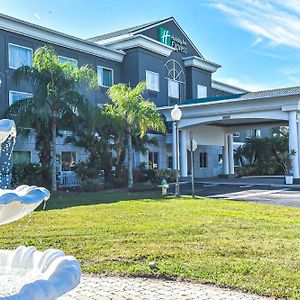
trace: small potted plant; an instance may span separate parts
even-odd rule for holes
[[[275,162],[283,169],[285,176],[285,182],[288,186],[289,185],[293,184],[293,173],[291,172],[292,170],[292,160],[291,156],[296,155],[296,151],[294,150],[292,150],[294,151],[281,153],[277,152],[277,155],[278,161]]]

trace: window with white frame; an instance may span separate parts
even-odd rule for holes
[[[61,152],[61,170],[64,171],[72,171],[74,168],[76,164],[76,152],[64,151],[66,152]]]
[[[159,92],[159,74],[148,70],[146,70],[146,86],[148,90]]]
[[[248,138],[252,138],[254,135],[254,131],[252,130],[246,130],[245,133],[245,137]]]
[[[239,132],[235,132],[234,134],[233,132],[233,137],[238,138],[240,137],[240,133]]]
[[[20,92],[14,91],[9,91],[9,105],[11,105],[18,101],[23,100],[29,98],[33,97],[31,93]]]
[[[78,63],[77,59],[67,57],[63,56],[58,55],[60,56],[58,56],[60,63],[64,63],[69,62],[73,64],[77,67],[78,67]]]
[[[97,69],[98,81],[98,85],[100,86],[107,87],[111,87],[113,84],[113,69],[100,66],[98,66]]]
[[[197,98],[206,98],[207,96],[207,87],[199,84],[197,84]]]
[[[179,99],[179,82],[171,79],[168,79],[168,95],[169,97]]]
[[[31,163],[31,152],[29,151],[13,151],[13,160],[14,164],[27,164]]]
[[[200,158],[199,156],[200,160],[200,168],[207,168],[207,152],[200,152]]]
[[[25,47],[9,43],[8,45],[9,61],[9,68],[14,69],[16,69],[22,66],[32,66],[33,56],[33,50],[30,48]]]

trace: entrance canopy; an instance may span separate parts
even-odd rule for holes
[[[221,127],[225,129],[229,133],[259,127],[274,127],[280,125],[288,124],[289,116],[289,111],[300,111],[300,87],[288,88],[238,94],[208,98],[194,99],[185,101],[179,106],[182,111],[182,118],[179,125],[180,128],[184,128],[202,124]],[[158,108],[166,117],[166,121],[172,121],[170,112],[174,107],[167,106]]]
[[[178,123],[183,136],[187,135],[183,132],[192,131],[198,144],[227,146],[229,135],[229,149],[232,138],[232,134],[236,132],[267,127],[276,127],[282,125],[289,125],[289,144],[290,152],[296,151],[297,155],[292,156],[293,164],[293,173],[295,178],[299,178],[299,154],[298,147],[300,150],[300,87],[287,88],[237,94],[208,98],[194,99],[185,101],[179,106],[182,111],[182,120]],[[158,108],[159,111],[165,115],[167,121],[172,121],[171,116],[171,111],[174,107],[168,106]]]

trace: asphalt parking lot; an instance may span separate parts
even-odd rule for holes
[[[200,196],[213,198],[223,200],[230,200],[251,202],[269,204],[284,206],[296,207],[300,207],[300,188],[293,188],[292,186],[280,187],[254,185],[250,184],[234,185],[227,184],[209,183],[206,184],[202,183],[195,183],[195,195]],[[191,183],[180,183],[180,194],[191,195]]]

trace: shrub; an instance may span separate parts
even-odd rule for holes
[[[46,178],[50,178],[48,177],[50,171],[47,169],[43,168],[38,164],[28,163],[30,164],[15,164],[13,165],[12,174],[13,174],[12,179],[12,187],[16,187],[20,185],[33,185],[42,186],[48,188],[49,188],[50,184]]]
[[[144,182],[142,183],[135,183],[133,187],[129,190],[132,192],[142,192],[149,191],[153,192],[156,191],[160,191],[160,187],[156,184],[149,182]]]
[[[84,162],[80,162],[74,167],[74,171],[77,175],[82,181],[89,179],[96,179],[100,177],[101,170],[89,163]]]
[[[174,182],[176,179],[176,170],[170,169],[157,169],[155,170],[155,174],[154,181],[159,185],[164,178],[167,182]]]
[[[86,179],[81,181],[81,186],[84,191],[89,192],[94,192],[99,191],[103,189],[103,185],[99,179],[93,179],[89,178],[91,179]]]

